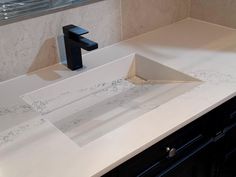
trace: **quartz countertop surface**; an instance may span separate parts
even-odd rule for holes
[[[85,68],[78,71],[70,71],[63,65],[59,64],[0,83],[0,177],[81,177],[100,176],[174,132],[209,111],[228,100],[236,95],[236,30],[217,25],[204,22],[189,18],[171,25],[156,30],[142,35],[90,53],[83,56]],[[78,145],[58,129],[47,119],[51,116],[56,116],[56,113],[43,115],[35,111],[27,104],[22,100],[21,96],[25,94],[55,83],[64,79],[69,78],[87,71],[130,54],[139,54],[182,72],[203,81],[200,85],[185,93],[138,117],[92,141],[83,146]],[[59,114],[63,114],[62,110]]]

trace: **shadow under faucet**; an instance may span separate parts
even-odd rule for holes
[[[86,38],[85,38],[81,36],[88,33],[88,31],[84,29],[74,25],[68,25],[63,27],[64,38],[65,46],[67,61],[67,67],[72,70],[75,70],[83,67],[82,57],[81,48],[85,50],[90,51],[94,50],[98,48],[98,44]]]

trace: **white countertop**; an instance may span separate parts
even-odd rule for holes
[[[236,30],[192,19],[187,19],[174,24],[117,44],[95,51],[83,56],[84,64],[86,68],[82,70],[73,72],[68,70],[65,66],[59,64],[42,70],[7,81],[0,83],[0,177],[81,177],[100,176],[135,155],[159,141],[165,137],[236,95]],[[153,110],[137,118],[81,147],[76,144],[69,138],[60,131],[43,116],[36,112],[19,97],[24,94],[35,90],[109,62],[134,53],[137,53],[171,67],[203,81],[204,83],[185,93],[173,99]]]

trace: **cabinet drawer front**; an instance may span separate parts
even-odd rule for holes
[[[166,152],[166,147],[173,148],[175,148],[177,154],[181,151],[186,147],[192,144],[196,141],[203,138],[204,136],[204,132],[205,124],[203,120],[202,119],[198,119],[200,120],[197,120],[184,127],[168,137],[164,139],[163,144],[163,151],[165,150]]]
[[[228,113],[225,115],[227,115],[225,121],[225,126],[229,126],[236,123],[236,98],[234,98],[230,100],[227,105]]]
[[[226,127],[224,131],[225,131],[224,135],[220,140],[216,142],[215,149],[215,153],[213,153],[218,155],[215,158],[215,166],[217,170],[216,171],[216,175],[214,176],[221,177],[235,177],[236,175],[236,151],[236,124]]]
[[[172,163],[180,158],[180,156],[183,156],[189,153],[192,149],[196,147],[206,139],[203,134],[204,128],[205,123],[203,119],[199,119],[182,128],[176,132],[162,140],[156,144],[127,161],[116,168],[112,171],[118,171],[118,176],[123,177],[134,177],[138,176],[147,170],[154,167],[154,166],[160,169],[164,168],[163,165],[165,166],[170,163]],[[174,152],[170,151],[174,149]]]
[[[187,171],[188,169],[188,163],[190,166],[190,162],[192,162],[199,154],[208,149],[210,149],[213,142],[210,138],[210,140],[207,140],[200,138],[187,147],[185,150],[175,156],[173,159],[169,160],[161,161],[163,162],[156,165],[153,165],[153,166],[137,176],[138,177],[161,177],[172,176],[176,174],[177,172],[175,171],[181,171],[180,168],[184,167]]]
[[[236,154],[236,124],[232,125],[234,126],[230,126],[232,127],[228,130],[227,131],[225,134],[225,142],[228,142],[226,143],[225,144],[225,151],[226,157],[230,155],[231,154]]]
[[[216,136],[221,133],[222,133],[225,128],[226,127],[231,126],[231,125],[236,123],[236,97],[235,97],[219,106],[213,110],[202,116],[203,117],[207,120],[208,134],[210,136]]]

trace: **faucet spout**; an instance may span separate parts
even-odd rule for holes
[[[78,45],[83,49],[89,51],[90,51],[94,50],[98,48],[98,44],[95,42],[83,37],[80,37],[79,42],[78,40]]]
[[[98,44],[95,42],[81,36],[88,33],[88,31],[82,28],[72,25],[68,25],[63,27],[64,39],[66,52],[67,62],[67,67],[72,70],[75,70],[83,67],[82,57],[81,48],[85,50],[90,51],[94,50],[98,48]]]

